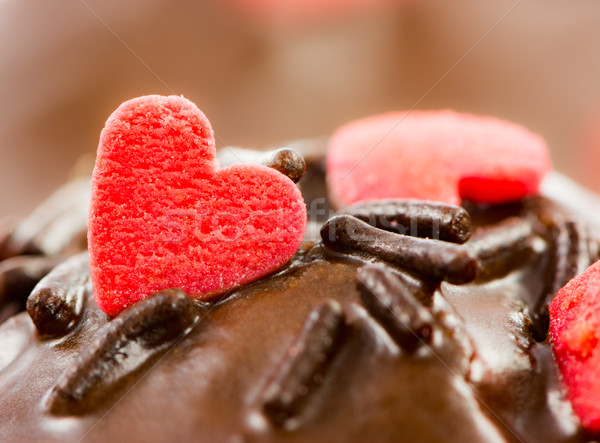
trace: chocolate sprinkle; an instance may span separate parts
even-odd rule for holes
[[[531,223],[527,220],[516,217],[511,217],[489,227],[478,230],[473,237],[465,246],[471,250],[479,259],[480,272],[479,278],[501,277],[520,267],[531,258],[534,248],[535,233]]]
[[[401,282],[418,301],[425,306],[430,307],[432,306],[433,299],[435,291],[439,286],[440,282],[438,281],[431,281],[414,277],[404,272],[393,270],[389,267],[389,271],[394,273],[395,277],[401,281]]]
[[[549,325],[549,317],[548,308],[559,290],[574,277],[582,272],[597,259],[597,249],[595,244],[591,242],[587,228],[574,220],[554,221],[551,230],[552,255],[547,270],[546,286],[543,293],[533,311],[533,320],[534,334],[539,341],[545,340]]]
[[[261,401],[263,411],[273,424],[280,426],[284,426],[288,420],[299,415],[302,411],[311,395],[323,382],[327,370],[341,343],[345,325],[344,320],[344,315],[341,305],[333,300],[328,300],[310,312],[295,343],[291,346],[277,372],[263,391]]]
[[[287,176],[296,184],[303,176],[306,170],[306,164],[304,158],[296,150],[289,148],[282,148],[268,153],[270,157],[266,160],[265,165],[278,171]]]
[[[46,406],[51,413],[58,415],[68,415],[86,412],[105,399],[110,391],[126,381],[126,376],[139,369],[153,356],[162,351],[166,351],[167,346],[188,330],[198,320],[198,313],[191,298],[180,289],[166,289],[141,301],[126,310],[104,327],[99,336],[82,352],[76,358],[60,376],[48,396]]]
[[[321,229],[321,236],[324,244],[328,247],[343,252],[358,252],[368,254],[402,268],[407,271],[423,277],[440,281],[444,280],[456,284],[468,283],[476,278],[478,267],[477,261],[472,252],[466,247],[443,241],[417,238],[388,232],[374,227],[350,215],[339,215],[328,220]]]
[[[297,150],[290,148],[282,148],[269,151],[260,151],[248,149],[232,147],[227,147],[218,151],[217,156],[219,162],[222,166],[226,166],[234,164],[257,164],[266,166],[276,170],[289,177],[295,184],[301,179],[306,170],[306,163],[303,157]]]
[[[344,213],[351,215],[378,228],[393,232],[417,237],[428,238],[462,244],[470,238],[471,217],[466,210],[457,206],[438,203],[409,200],[391,200],[389,201],[381,201],[360,203],[345,209]]]
[[[91,286],[88,254],[86,252],[71,258],[59,265],[38,283],[27,300],[27,310],[40,335],[54,337],[59,337],[68,333],[80,320],[86,299],[91,295]]]
[[[33,254],[56,255],[73,251],[79,252],[86,248],[85,240],[87,229],[87,217],[91,182],[90,177],[71,181],[59,189],[45,201],[28,217],[19,224],[7,242],[7,254],[11,256],[22,254]]]
[[[28,256],[17,256],[0,262],[0,308],[17,301],[20,306],[20,310],[24,310],[27,298],[37,283],[41,279],[57,265],[64,260],[64,257]]]
[[[407,286],[383,265],[379,264],[370,264],[357,269],[357,284],[361,299],[367,310],[383,327],[397,344],[409,354],[415,352],[421,345],[430,343],[433,331],[434,320],[429,310],[419,303]]]

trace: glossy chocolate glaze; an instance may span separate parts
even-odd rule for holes
[[[89,441],[303,441],[410,442],[455,441],[488,442],[499,441],[562,442],[587,440],[562,393],[550,349],[539,330],[544,307],[558,275],[565,276],[597,257],[597,245],[567,211],[542,196],[512,205],[484,208],[465,205],[472,219],[472,237],[462,247],[478,260],[478,278],[463,285],[409,274],[403,264],[376,249],[349,250],[322,243],[318,230],[310,230],[303,245],[289,264],[275,274],[224,295],[220,300],[209,303],[192,303],[185,294],[167,291],[111,320],[97,308],[88,290],[75,324],[51,335],[39,333],[26,311],[12,317],[0,327],[0,440]],[[326,215],[311,213],[311,203],[324,196],[320,156],[305,154],[309,170],[300,182],[315,226],[320,228]],[[75,266],[60,271],[75,284],[86,273]],[[555,234],[563,222],[573,226],[568,236]],[[52,273],[46,280],[58,295]],[[386,305],[399,315],[386,316]]]

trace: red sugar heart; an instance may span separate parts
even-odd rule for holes
[[[583,426],[588,430],[595,433],[600,433],[600,349],[598,345],[600,337],[600,260],[588,268],[585,272],[574,278],[560,290],[549,307],[550,319],[550,333],[554,354],[567,390],[567,395]]]
[[[413,111],[405,113],[391,113],[358,120],[341,127],[331,138],[327,162],[328,183],[332,201],[339,208],[361,201],[400,198],[410,198],[443,202],[457,205],[464,199],[479,203],[500,203],[518,199],[537,192],[542,178],[552,168],[547,147],[542,138],[520,126],[493,118],[446,111],[433,112]]]
[[[93,288],[97,305],[107,314],[114,315],[136,302],[164,288],[177,287],[199,298],[206,299],[226,290],[257,279],[276,270],[288,261],[300,245],[306,226],[306,208],[299,190],[288,177],[270,168],[256,165],[236,165],[220,168],[215,159],[214,135],[209,122],[201,111],[190,101],[181,97],[144,96],[125,102],[110,116],[101,134],[96,163],[93,175],[88,237]]]

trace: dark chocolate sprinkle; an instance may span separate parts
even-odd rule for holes
[[[306,164],[304,158],[296,150],[289,148],[282,148],[268,153],[269,157],[265,163],[265,165],[278,171],[287,176],[296,184],[303,176],[306,170]]]
[[[422,304],[428,307],[432,307],[433,298],[435,291],[439,286],[440,281],[429,281],[431,280],[417,278],[403,272],[392,270],[390,267],[390,271],[394,272],[394,274],[417,300]]]
[[[352,206],[344,210],[345,213],[353,216],[378,228],[397,233],[418,237],[429,238],[462,244],[470,238],[471,219],[467,211],[461,207],[439,203],[425,202],[410,200],[391,200],[362,203]]]
[[[528,220],[516,217],[511,217],[489,227],[479,229],[471,240],[465,245],[478,257],[480,269],[479,278],[501,277],[518,268],[530,259],[534,249],[534,243],[535,233],[532,225]]]
[[[86,252],[71,258],[59,265],[38,283],[27,300],[27,310],[40,335],[53,337],[62,336],[69,332],[80,320],[86,299],[91,295],[91,286],[88,254]]]
[[[561,228],[558,228],[554,236],[556,244],[556,266],[554,274],[555,277],[552,283],[551,292],[555,294],[571,279],[583,271],[591,262],[588,240],[588,234],[586,228],[575,221],[571,220],[567,220]]]
[[[13,302],[16,302],[22,307],[18,310],[24,310],[27,298],[37,283],[56,266],[65,259],[62,257],[29,256],[16,256],[0,262],[0,308]]]
[[[447,348],[449,347],[448,339],[454,342],[458,348],[453,354],[454,365],[453,366],[455,373],[464,375],[467,378],[471,376],[470,372],[472,368],[471,364],[477,356],[473,339],[466,327],[464,319],[458,314],[456,308],[439,292],[435,292],[432,302],[431,312],[436,321],[436,325],[439,325],[444,331],[441,343],[435,345]]]
[[[323,382],[327,369],[341,344],[345,325],[343,311],[341,305],[333,300],[328,300],[309,314],[298,337],[287,353],[277,372],[262,393],[261,401],[263,411],[274,425],[283,426],[290,418],[298,416],[302,411],[311,395]]]
[[[33,254],[54,255],[74,251],[81,251],[85,246],[85,234],[87,230],[87,217],[91,182],[90,178],[73,180],[62,187],[35,209],[33,213],[19,224],[7,243],[7,254],[11,256],[22,254]]]
[[[350,215],[339,215],[328,220],[321,229],[321,235],[323,242],[326,246],[342,252],[359,252],[368,254],[402,268],[407,271],[421,276],[439,281],[443,280],[456,284],[462,284],[474,280],[477,274],[478,266],[477,261],[472,252],[463,246],[443,241],[417,238],[388,232],[374,227]]]
[[[407,286],[383,265],[379,264],[364,265],[357,270],[357,284],[362,301],[369,312],[383,327],[397,344],[408,353],[413,353],[421,345],[430,343],[432,336],[434,324],[434,319],[429,310],[419,303]]]
[[[218,151],[217,156],[220,164],[224,166],[235,164],[258,164],[267,166],[276,170],[287,176],[296,183],[301,179],[306,170],[306,163],[302,155],[294,149],[290,148],[284,148],[268,151],[261,151],[232,147],[227,147]]]
[[[198,312],[191,298],[180,289],[166,289],[141,301],[126,310],[104,327],[100,334],[63,372],[48,395],[46,406],[50,412],[57,415],[66,415],[84,413],[106,398],[110,391],[125,381],[127,375],[139,369],[153,356],[167,349],[169,344],[179,337],[198,320]]]
[[[558,291],[571,279],[582,272],[597,259],[597,249],[591,241],[587,227],[573,220],[559,221],[554,222],[551,228],[552,255],[546,274],[546,286],[543,293],[533,311],[533,319],[534,334],[539,341],[545,340],[549,325],[549,317],[548,308]]]

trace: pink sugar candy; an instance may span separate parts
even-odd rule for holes
[[[385,114],[354,121],[338,129],[331,139],[327,162],[328,186],[335,206],[344,207],[360,201],[388,199],[416,199],[458,204],[464,199],[479,203],[501,203],[516,200],[537,193],[541,181],[551,167],[548,149],[543,139],[520,126],[494,118],[446,111],[417,111]]]

